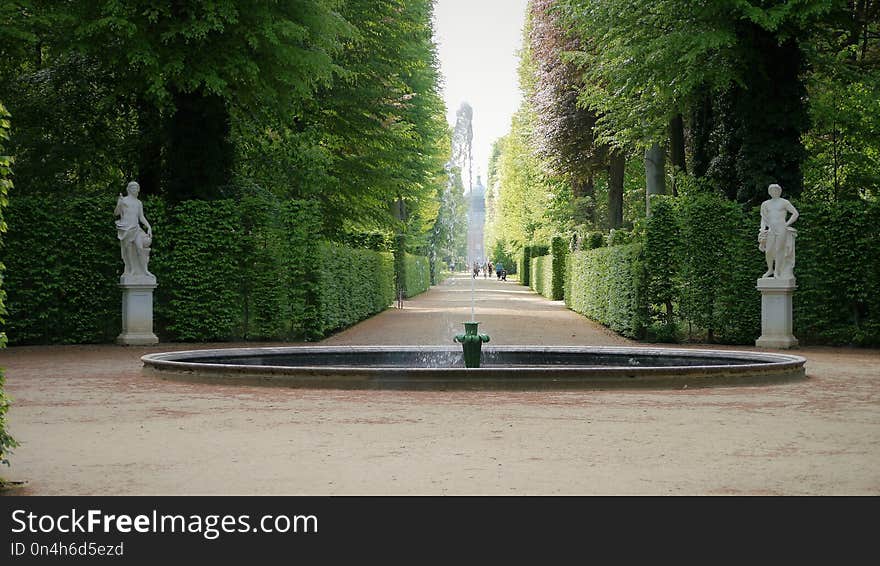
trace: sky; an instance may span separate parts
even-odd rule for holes
[[[464,100],[472,106],[474,137],[473,141],[475,181],[478,172],[485,184],[492,142],[509,132],[511,116],[519,106],[521,97],[517,75],[518,59],[517,52],[521,44],[523,24],[528,0],[435,0],[434,15],[434,30],[443,81],[443,93],[447,108],[447,117],[450,127],[454,126],[456,112]]]

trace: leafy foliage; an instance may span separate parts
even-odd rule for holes
[[[119,333],[120,321],[118,279],[121,262],[112,215],[114,201],[112,197],[83,196],[66,199],[21,196],[11,199],[7,214],[9,232],[1,255],[8,271],[5,278],[8,295],[9,316],[6,323],[6,331],[13,344],[32,343],[89,343],[110,341]]]
[[[530,287],[538,293],[552,300],[562,300],[564,296],[567,259],[569,253],[568,244],[565,238],[558,236],[553,238],[550,247],[542,246],[532,246],[530,254],[537,254],[545,252],[541,255],[532,255],[530,261],[529,275]]]
[[[565,53],[579,50],[578,41],[565,33],[554,7],[557,0],[533,0],[529,5],[529,14],[526,32],[527,46],[522,52],[523,64],[532,75],[531,80],[526,80],[528,101],[536,116],[534,142],[536,152],[548,166],[572,185],[575,204],[580,210],[576,212],[589,222],[594,221],[594,190],[593,177],[606,153],[604,148],[595,143],[593,132],[597,117],[593,111],[578,105],[579,74],[575,66],[563,57]]]
[[[169,204],[195,199],[240,198],[258,193],[319,202],[325,234],[332,239],[351,232],[406,232],[411,248],[427,254],[445,180],[443,165],[449,158],[449,143],[432,30],[431,0],[298,0],[276,3],[242,0],[177,2],[171,0],[75,1],[59,3],[22,0],[0,7],[4,41],[0,71],[0,93],[22,117],[13,142],[28,178],[26,192],[98,193],[136,177],[147,195],[162,194]],[[406,206],[405,218],[395,218],[389,204],[400,199]]]
[[[681,248],[681,237],[673,202],[667,197],[654,195],[651,200],[652,215],[646,221],[644,256],[645,254],[646,288],[652,322],[658,318],[669,332],[674,328],[674,305],[677,299],[678,283],[676,277],[679,271]]]
[[[316,301],[318,312],[318,334],[322,336],[330,332],[347,327],[363,319],[386,309],[395,300],[394,281],[394,261],[391,253],[349,248],[331,243],[320,243],[319,248],[319,269],[317,278]]]
[[[569,252],[568,245],[565,239],[560,236],[555,236],[551,242],[552,269],[551,300],[563,300],[564,294],[567,256]]]
[[[642,338],[647,321],[646,284],[642,245],[637,244],[598,248],[592,250],[572,252],[569,256],[565,292],[566,305],[572,310],[593,319],[626,336],[633,338]]]
[[[795,336],[803,342],[825,343],[843,345],[880,346],[880,203],[854,200],[834,204],[799,201],[793,201],[801,215],[798,220],[797,263],[795,270],[798,285],[794,305]]]
[[[518,263],[518,272],[520,275],[520,284],[532,287],[532,277],[531,268],[533,259],[539,257],[544,256],[550,253],[550,247],[544,244],[531,244],[523,247]]]
[[[388,308],[395,297],[392,254],[328,243],[321,239],[321,219],[316,202],[251,197],[238,200],[188,201],[167,208],[159,197],[145,200],[145,210],[155,230],[150,267],[160,283],[155,296],[156,331],[162,338],[181,341],[315,339]],[[8,210],[10,231],[1,256],[10,269],[6,281],[11,281],[9,299],[10,316],[5,328],[14,344],[110,342],[119,334],[119,291],[116,285],[122,266],[112,224],[112,198],[86,196],[55,203],[47,197],[17,197]],[[428,258],[407,253],[407,292],[410,297],[428,288],[430,281]],[[68,236],[76,245],[58,247]]]
[[[424,256],[418,256],[407,253],[404,260],[406,264],[405,273],[405,297],[410,298],[429,290],[431,284],[430,269],[428,258]]]
[[[550,254],[531,258],[529,271],[530,275],[530,288],[539,294],[548,298],[552,298],[553,276],[554,258]]]
[[[735,343],[754,341],[759,330],[760,296],[754,289],[754,281],[761,273],[761,255],[756,249],[757,222],[750,226],[749,219],[735,203],[710,195],[698,195],[690,198],[679,198],[677,213],[680,236],[679,257],[679,301],[682,317],[695,327],[706,331],[708,341],[720,340]]]
[[[8,195],[13,186],[11,178],[12,172],[13,158],[5,154],[4,150],[9,138],[10,116],[4,105],[0,102],[0,237],[6,230],[6,225],[4,221],[4,209],[8,203]],[[18,442],[6,431],[6,417],[11,401],[4,391],[4,371],[0,367],[0,463],[9,464],[8,457],[12,449],[18,446]],[[7,314],[5,309],[4,274],[4,265],[0,261],[0,323],[4,322],[3,317]],[[4,348],[6,344],[6,332],[0,332],[0,348]],[[0,244],[5,244],[4,240],[0,238]]]
[[[701,194],[676,198],[653,197],[652,214],[645,225],[644,244],[631,244],[571,254],[565,298],[571,308],[610,326],[608,319],[634,336],[639,334],[621,320],[644,320],[648,339],[666,341],[695,339],[734,344],[753,344],[760,333],[761,300],[754,283],[765,268],[756,240],[759,218],[758,209],[746,211],[722,197]],[[862,201],[847,201],[840,203],[813,203],[797,201],[799,212],[796,274],[798,287],[795,297],[794,332],[801,342],[871,346],[880,344],[880,277],[880,223],[880,206]],[[631,293],[630,282],[609,271],[610,251],[603,251],[600,260],[585,260],[584,254],[614,249],[628,249],[634,245],[640,246],[644,272],[644,301],[628,303],[632,312],[609,314],[604,301],[615,301],[615,293]],[[581,293],[570,298],[568,292]]]

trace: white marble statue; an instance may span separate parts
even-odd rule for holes
[[[790,226],[798,219],[799,213],[789,201],[780,197],[782,190],[779,184],[772,184],[767,188],[771,198],[763,202],[760,209],[761,219],[758,237],[759,249],[765,253],[767,266],[767,270],[762,277],[767,278],[772,277],[776,279],[794,279],[793,271],[795,263],[795,239],[798,231]]]
[[[117,232],[121,247],[121,253],[124,264],[124,272],[120,279],[120,283],[132,283],[155,282],[155,276],[148,271],[148,267],[152,237],[152,228],[144,215],[142,202],[138,198],[140,186],[137,182],[131,181],[127,186],[127,196],[119,195],[114,214],[120,217],[116,222]],[[147,232],[142,231],[141,225],[146,226]]]

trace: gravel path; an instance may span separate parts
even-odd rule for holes
[[[230,386],[169,381],[142,373],[140,358],[144,353],[193,348],[187,344],[161,344],[151,348],[111,346],[17,347],[0,351],[0,366],[6,368],[8,393],[15,399],[9,415],[10,432],[22,443],[0,476],[28,482],[8,494],[288,494],[295,495],[430,494],[639,494],[880,495],[880,350],[806,347],[796,351],[807,358],[807,381],[747,387],[647,391],[498,392],[342,391]],[[480,278],[475,283],[475,316],[494,344],[625,345],[632,343],[516,284]],[[322,344],[448,344],[470,315],[472,279],[458,276],[412,300],[325,340]],[[242,346],[238,344],[211,344],[206,347]]]

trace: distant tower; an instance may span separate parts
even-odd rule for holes
[[[484,246],[484,233],[486,210],[486,189],[482,182],[478,173],[476,183],[468,196],[467,231],[467,251],[468,263],[469,269],[476,262],[481,264],[487,261],[487,255]]]

